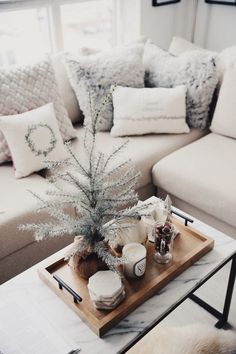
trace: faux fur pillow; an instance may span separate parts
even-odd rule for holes
[[[152,354],[226,354],[234,354],[236,349],[236,337],[233,331],[218,330],[212,326],[206,325],[197,324],[181,327],[163,327],[157,326],[126,353],[129,354],[141,354],[145,353]]]
[[[89,122],[91,115],[91,110],[100,108],[105,95],[109,92],[111,85],[115,84],[123,86],[136,87],[144,87],[144,68],[142,60],[143,52],[143,45],[135,45],[127,47],[117,48],[111,51],[102,52],[97,54],[87,56],[76,59],[67,59],[68,70],[71,83],[85,117],[85,125]],[[112,102],[111,98],[107,105],[103,106],[101,114],[102,119],[98,123],[98,131],[106,131],[111,129],[112,125],[112,117],[113,113]],[[90,92],[92,108],[90,108],[89,97],[88,92]]]
[[[146,76],[145,80],[148,87],[174,87],[180,85],[186,85],[187,89],[187,123],[192,127],[204,129],[209,123],[208,119],[210,106],[212,99],[218,80],[218,75],[215,63],[214,57],[202,51],[193,51],[184,53],[178,57],[176,57],[161,49],[152,43],[148,42],[145,46],[144,55],[144,61],[146,72]]]
[[[75,137],[75,131],[69,118],[63,102],[58,90],[57,84],[53,68],[51,62],[46,60],[33,65],[23,66],[16,67],[12,69],[0,69],[0,116],[15,115],[29,111],[42,106],[48,103],[52,102],[54,106],[56,116],[61,134],[62,134],[63,140],[67,140],[71,138]],[[0,164],[11,159],[10,152],[5,139],[1,131],[0,132]]]

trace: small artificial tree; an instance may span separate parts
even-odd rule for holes
[[[66,143],[70,158],[63,161],[47,161],[46,163],[51,175],[47,179],[54,187],[47,191],[50,198],[46,200],[35,193],[31,192],[39,201],[41,205],[37,211],[46,210],[52,218],[51,222],[21,225],[20,230],[34,231],[35,240],[42,240],[46,238],[56,237],[66,235],[79,235],[79,242],[74,243],[67,258],[75,255],[86,258],[89,254],[94,253],[105,262],[110,269],[117,270],[118,265],[124,262],[123,257],[118,257],[109,251],[109,246],[116,245],[116,237],[124,227],[131,227],[127,222],[130,218],[140,219],[143,206],[126,207],[136,203],[138,198],[134,189],[140,174],[135,172],[131,161],[118,159],[119,155],[126,145],[127,140],[108,154],[97,151],[96,144],[97,123],[99,122],[104,107],[111,98],[111,91],[104,99],[99,109],[93,111],[90,99],[91,123],[86,126],[83,141],[83,147],[86,158],[83,162],[76,156],[70,143]],[[75,214],[68,213],[68,206],[75,210]]]

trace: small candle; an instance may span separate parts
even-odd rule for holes
[[[124,274],[128,277],[137,278],[135,277],[140,277],[145,273],[146,265],[146,256],[147,252],[146,248],[142,245],[138,243],[129,243],[123,247],[122,254],[126,257],[126,261],[124,265]]]

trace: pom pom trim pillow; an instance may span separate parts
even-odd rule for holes
[[[53,104],[51,103],[36,109],[17,115],[0,117],[0,127],[5,137],[11,152],[12,157],[15,170],[15,177],[19,178],[27,176],[46,167],[44,160],[62,160],[68,157],[58,126],[58,123],[56,119]]]
[[[117,86],[113,93],[114,119],[114,125],[111,130],[111,135],[115,137],[119,136],[134,135],[142,135],[152,133],[174,133],[178,134],[183,133],[188,133],[190,130],[185,120],[186,116],[186,86],[180,86],[173,88],[130,88]]]
[[[19,66],[8,69],[0,69],[0,116],[16,115],[42,106],[51,102],[54,104],[55,113],[61,134],[64,141],[72,138],[76,136],[75,131],[69,118],[62,99],[60,95],[52,64],[49,60],[44,60],[33,65]],[[11,160],[10,153],[5,140],[0,130],[0,163]]]
[[[92,112],[96,109],[101,108],[101,115],[102,119],[98,122],[97,131],[108,131],[112,128],[113,114],[112,100],[110,99],[106,104],[102,106],[105,96],[109,93],[111,85],[117,84],[117,85],[133,87],[144,87],[144,68],[142,60],[143,54],[143,45],[139,44],[127,47],[122,47],[92,55],[75,59],[67,59],[68,72],[71,84],[76,94],[81,109],[85,117],[85,125],[89,124]]]
[[[180,85],[185,85],[187,88],[187,122],[190,127],[205,129],[209,124],[209,112],[214,92],[218,82],[218,69],[217,71],[214,57],[206,52],[197,50],[183,53],[181,56],[176,57],[161,49],[150,42],[145,45],[144,54],[144,61],[146,72],[146,76],[145,80],[148,87],[174,87]]]

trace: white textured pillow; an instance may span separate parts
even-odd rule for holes
[[[34,172],[38,171],[45,168],[44,160],[62,160],[68,157],[59,129],[52,102],[51,103],[34,110],[17,115],[7,116],[0,117],[0,127],[5,137],[11,152],[15,170],[15,177],[19,178],[27,176]]]
[[[180,86],[173,88],[134,88],[120,87],[118,86],[113,93],[114,119],[114,125],[111,130],[111,135],[115,137],[117,136],[136,135],[142,135],[152,133],[188,133],[190,130],[185,120],[186,116],[186,86]]]
[[[218,73],[216,67],[214,58],[203,51],[192,51],[184,53],[178,57],[176,57],[149,42],[145,45],[144,56],[144,62],[146,70],[146,85],[149,87],[174,87],[180,85],[185,85],[187,88],[187,122],[192,127],[204,129],[209,123],[208,119],[210,106],[212,99],[218,80]]]
[[[168,50],[169,52],[170,53],[176,56],[178,56],[187,51],[198,50],[204,50],[203,48],[183,38],[174,36],[175,37],[173,37]]]
[[[92,110],[100,108],[105,96],[109,92],[111,85],[115,84],[124,86],[135,87],[144,87],[144,68],[142,60],[143,52],[143,45],[138,44],[127,47],[117,47],[111,51],[107,51],[92,55],[75,59],[68,59],[67,61],[70,80],[79,102],[80,107],[84,114],[85,118],[85,125],[89,124],[91,117],[91,111],[88,92],[90,92],[92,106]],[[98,123],[97,129],[101,131],[106,131],[111,129],[112,125],[113,113],[112,103],[110,99],[107,105],[103,106],[101,113],[101,119]]]
[[[231,68],[226,71],[219,95],[214,114],[211,126],[210,128],[212,132],[231,137],[236,139],[236,97],[235,99],[236,91],[236,68]]]
[[[82,113],[79,106],[74,92],[71,86],[67,75],[66,68],[64,62],[64,53],[61,53],[57,54],[51,58],[57,81],[59,90],[64,102],[69,117],[73,124],[82,121],[83,117]]]
[[[236,46],[226,47],[219,55],[218,64],[221,77],[220,78],[221,83],[223,80],[224,74],[226,71],[228,69],[233,67],[236,68]]]
[[[11,69],[0,69],[0,116],[14,115],[32,110],[48,103],[53,102],[56,116],[61,134],[64,141],[75,137],[75,131],[69,118],[68,117],[64,104],[58,90],[58,88],[53,68],[51,62],[46,60],[33,65],[15,67]],[[10,153],[5,140],[0,130],[0,163],[11,160]]]
[[[59,91],[61,95],[65,105],[69,117],[73,123],[81,122],[83,119],[83,115],[80,109],[79,104],[74,91],[70,83],[67,73],[65,62],[65,57],[68,53],[61,52],[51,57],[52,62],[55,73],[56,78],[58,85]],[[99,53],[100,51],[93,48],[86,47],[82,46],[74,55],[77,57],[85,56]]]

